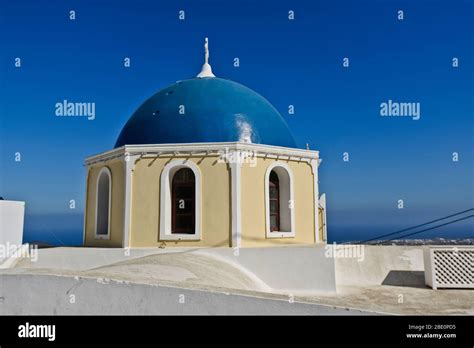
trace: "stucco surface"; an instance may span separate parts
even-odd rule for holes
[[[187,159],[198,165],[201,176],[201,240],[195,241],[167,241],[163,244],[169,247],[175,246],[196,247],[230,247],[230,225],[231,221],[230,214],[230,172],[226,163],[220,163],[217,156],[209,156],[207,157],[193,157]],[[171,160],[179,158],[183,159],[187,157],[164,157],[157,158],[145,158],[137,161],[133,172],[132,185],[131,243],[131,247],[157,247],[164,243],[159,239],[160,217],[160,177],[165,166]]]
[[[228,314],[239,315],[357,315],[370,314],[367,312],[320,304],[299,302],[284,296],[263,296],[257,293],[232,293],[217,291],[209,291],[143,284],[100,279],[43,275],[0,275],[1,284],[0,289],[0,314],[7,315],[68,315],[77,314],[100,315],[106,314],[123,315],[131,315],[135,314],[146,315],[158,314],[173,315],[224,315]],[[74,303],[70,303],[73,295]],[[36,291],[29,291],[32,287]]]
[[[312,244],[315,242],[314,219],[315,210],[314,205],[313,176],[311,167],[307,162],[289,161],[279,161],[288,165],[293,174],[293,178],[295,221],[295,236],[288,238],[266,238],[265,203],[265,174],[269,166],[277,160],[271,159],[258,158],[256,167],[249,164],[242,165],[242,221],[242,246],[246,247],[269,246],[289,244]]]

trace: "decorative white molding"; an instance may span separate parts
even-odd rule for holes
[[[319,232],[320,227],[319,220],[319,185],[318,170],[321,160],[315,159],[310,162],[312,170],[313,178],[313,183],[314,205],[314,213],[315,243],[319,243],[321,242]]]
[[[293,173],[287,164],[283,162],[275,161],[267,168],[265,176],[265,210],[266,232],[266,238],[288,238],[295,237],[295,205],[293,184],[294,180]],[[284,195],[285,199],[280,199],[280,228],[282,223],[290,227],[290,231],[270,231],[270,215],[269,192],[269,178],[272,170],[275,170],[279,178],[280,186],[280,195]],[[287,205],[281,205],[286,199],[288,201]],[[285,208],[285,214],[282,214],[282,206]],[[287,220],[289,214],[289,223]]]
[[[215,155],[223,154],[227,151],[256,152],[258,156],[270,158],[275,158],[297,160],[305,160],[318,159],[319,155],[318,151],[299,149],[268,145],[234,142],[221,142],[219,143],[214,142],[210,143],[192,143],[170,144],[161,144],[127,145],[88,157],[85,161],[85,165],[89,166],[95,163],[122,157],[127,153],[131,156],[134,155],[152,155],[156,156],[161,155],[182,155],[217,154]]]
[[[133,172],[136,162],[139,157],[138,155],[131,156],[127,153],[124,154],[123,161],[125,174],[124,176],[125,180],[124,185],[124,204],[123,227],[123,238],[122,247],[126,248],[130,247],[131,217],[132,211],[132,206]]]
[[[201,240],[201,174],[198,166],[194,162],[184,159],[176,159],[167,164],[162,171],[160,185],[160,228],[159,235],[161,240],[169,241],[170,240]],[[172,211],[171,192],[171,186],[174,173],[181,168],[190,168],[193,172],[195,176],[195,234],[181,234],[171,233],[171,215]]]
[[[241,227],[241,169],[242,163],[238,160],[229,163],[231,170],[231,209],[232,215],[231,219],[232,225],[232,248],[241,248],[241,236],[242,234]],[[240,152],[237,151],[236,156],[240,157]]]
[[[95,227],[94,238],[97,239],[106,240],[110,239],[111,211],[112,199],[111,201],[112,193],[112,177],[110,169],[107,167],[103,167],[99,172],[96,182],[96,187],[95,221]],[[107,234],[97,234],[98,211],[99,197],[99,183],[101,176],[105,173],[108,177],[109,188],[108,207],[108,213]]]

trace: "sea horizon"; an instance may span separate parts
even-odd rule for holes
[[[43,215],[27,215],[25,218],[25,224],[23,242],[26,243],[38,242],[54,246],[80,246],[83,242],[83,214],[45,214]],[[354,224],[332,223],[329,219],[328,226],[328,239],[327,243],[341,243],[363,241],[381,236],[415,226],[418,223],[402,224],[404,223],[392,224]],[[474,229],[473,224],[469,222],[449,225],[410,236],[400,239],[413,239],[432,240],[437,238],[450,239],[463,239],[474,238]],[[403,236],[436,225],[436,223],[393,235],[382,239],[390,239]]]

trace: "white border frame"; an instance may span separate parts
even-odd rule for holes
[[[287,164],[279,161],[274,162],[267,168],[265,176],[265,211],[266,233],[266,238],[291,238],[295,237],[295,205],[293,184],[294,178],[292,171]],[[291,231],[270,231],[270,218],[269,195],[269,177],[272,170],[277,167],[283,168],[288,174],[290,182],[289,184],[290,194],[290,199],[293,203],[290,209],[290,219]]]
[[[159,239],[166,241],[193,240],[201,240],[201,174],[198,166],[192,161],[185,159],[177,159],[169,162],[162,171],[160,182],[160,224]],[[195,234],[171,234],[171,216],[172,212],[171,191],[171,184],[170,175],[171,171],[175,172],[182,168],[188,168],[192,170],[195,176]]]
[[[105,240],[110,240],[111,214],[112,199],[111,201],[112,193],[112,177],[110,169],[105,165],[99,172],[96,181],[96,191],[95,218],[95,222],[94,239]],[[108,201],[109,199],[108,210],[108,225],[107,234],[97,234],[98,207],[99,181],[103,173],[107,174],[109,181],[109,196]]]

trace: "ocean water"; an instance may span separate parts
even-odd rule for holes
[[[339,243],[353,241],[362,241],[374,238],[404,229],[411,226],[392,225],[368,226],[328,226],[328,242],[332,243],[335,242]],[[447,226],[413,235],[401,239],[432,239],[436,238],[455,239],[474,238],[474,230],[472,226],[466,225],[454,226],[455,225]],[[388,240],[396,237],[398,238],[411,233],[430,227],[432,225],[428,225],[420,228],[399,233],[392,236],[388,236],[380,239]]]
[[[83,214],[45,214],[43,215],[26,215],[25,220],[23,242],[26,243],[38,242],[50,245],[59,246],[78,246],[83,244]]]
[[[60,246],[77,246],[82,245],[83,239],[83,214],[50,214],[48,215],[27,215],[25,218],[24,243],[41,242],[49,245]],[[339,243],[344,242],[365,240],[400,230],[415,225],[397,224],[361,225],[353,224],[332,224],[329,220],[328,227],[328,242],[332,243],[335,242]],[[471,219],[461,224],[455,224],[428,231],[406,238],[404,239],[422,239],[443,238],[447,239],[470,238],[474,238],[474,226]],[[400,233],[395,236],[400,236],[416,231],[415,230]],[[417,229],[418,230],[432,226],[431,225]]]

